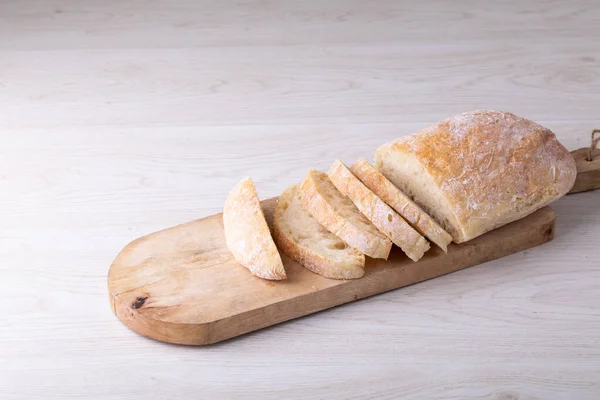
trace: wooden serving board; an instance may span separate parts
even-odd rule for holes
[[[326,279],[307,270],[282,254],[288,279],[284,281],[268,281],[252,276],[249,271],[234,260],[225,243],[221,213],[148,235],[133,241],[122,250],[111,266],[108,277],[108,286],[112,308],[119,319],[131,329],[145,336],[165,342],[194,345],[210,344],[332,307],[440,276],[545,243],[553,238],[555,214],[548,206],[531,215],[461,245],[451,244],[447,254],[433,246],[419,262],[414,263],[397,248],[393,249],[388,261],[368,259],[365,276],[356,280],[343,281]],[[271,220],[276,198],[261,202],[267,219]]]
[[[590,153],[590,148],[582,148],[571,152],[576,162],[577,174],[575,182],[569,193],[569,194],[592,190],[600,188],[600,149],[593,149],[591,152],[592,160],[587,159]]]

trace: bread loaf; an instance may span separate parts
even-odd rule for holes
[[[274,237],[279,249],[292,259],[311,271],[328,278],[335,279],[355,279],[364,276],[365,256],[357,250],[349,246],[339,238],[323,227],[306,209],[302,204],[297,185],[292,185],[285,189],[279,198],[274,214]]]
[[[328,175],[335,186],[343,194],[349,197],[360,211],[382,232],[395,244],[402,249],[409,258],[414,261],[418,261],[430,247],[429,243],[416,231],[397,213],[362,183],[340,160],[336,160],[329,170]]]
[[[493,229],[522,218],[567,193],[572,186],[576,176],[576,169],[573,157],[558,141],[551,131],[531,121],[506,112],[479,110],[461,114],[442,121],[410,136],[400,138],[377,149],[375,155],[376,167],[393,183],[409,196],[447,230],[457,243],[465,242]]]
[[[264,216],[253,181],[248,177],[239,182],[233,189],[226,200],[223,212],[223,220],[225,237],[227,246],[237,261],[250,270],[252,274],[265,279],[274,280],[286,279],[286,275],[281,258],[272,237]]]
[[[351,246],[369,257],[387,259],[392,245],[391,241],[376,228],[354,205],[352,201],[338,191],[325,173],[311,169],[301,184],[300,194],[303,205],[325,228]]]
[[[352,165],[350,169],[353,174],[362,181],[362,183],[403,217],[411,226],[446,252],[448,244],[452,242],[452,236],[448,233],[407,196],[374,167],[363,158]]]

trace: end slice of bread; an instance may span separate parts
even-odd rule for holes
[[[329,170],[328,175],[335,186],[341,193],[349,197],[359,210],[381,231],[395,244],[402,249],[407,256],[414,261],[418,261],[430,247],[429,242],[414,229],[396,212],[361,182],[340,160],[336,160]]]
[[[250,270],[251,273],[263,279],[276,280],[286,279],[286,275],[282,261],[269,229],[252,179],[248,177],[239,182],[233,189],[226,200],[223,213],[224,230],[227,246],[237,261]]]
[[[426,237],[438,246],[445,252],[447,252],[447,247],[452,241],[452,236],[447,232],[438,224],[422,209],[415,203],[373,166],[362,157],[350,167],[351,172],[362,181],[362,183],[396,211],[420,233]]]
[[[273,226],[274,230],[274,237],[279,249],[292,259],[311,271],[330,279],[354,279],[362,277],[364,273],[365,258],[363,254],[348,245],[335,235],[330,232],[317,221],[302,204],[298,185],[292,185],[285,189],[279,198],[278,203],[275,209]]]
[[[392,245],[391,241],[376,228],[354,205],[351,200],[339,192],[325,173],[315,170],[310,170],[300,186],[300,195],[303,205],[325,228],[351,246],[369,257],[387,259]]]

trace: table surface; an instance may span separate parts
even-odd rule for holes
[[[345,399],[600,399],[600,191],[568,196],[554,203],[558,224],[554,242],[467,270],[310,316],[209,347],[172,346],[140,337],[121,324],[109,309],[106,282],[108,267],[121,248],[136,237],[220,211],[227,192],[241,177],[252,175],[262,199],[277,195],[287,184],[300,180],[309,168],[326,169],[336,157],[351,163],[360,156],[371,157],[376,146],[460,112],[481,108],[507,110],[536,121],[553,130],[569,150],[588,146],[591,129],[600,127],[600,4],[596,1],[303,1],[68,1],[0,0],[0,399],[172,399],[176,398]]]

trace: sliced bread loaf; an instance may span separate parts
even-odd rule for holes
[[[336,160],[329,170],[328,175],[335,186],[341,193],[349,197],[359,210],[381,231],[395,244],[402,249],[407,256],[414,261],[418,261],[430,247],[429,243],[397,213],[362,183],[340,160]]]
[[[227,246],[237,261],[250,270],[251,273],[261,278],[272,280],[286,279],[286,275],[282,261],[271,234],[263,213],[253,181],[248,177],[239,182],[233,189],[226,200],[223,213],[224,232]]]
[[[454,242],[461,243],[528,215],[566,194],[572,187],[577,174],[574,158],[551,131],[534,122],[507,112],[488,110],[477,110],[454,116],[409,136],[400,138],[377,149],[375,156],[375,165],[381,173],[410,197],[453,236]]]
[[[285,189],[279,198],[275,209],[273,226],[274,230],[274,238],[280,250],[292,259],[311,271],[327,278],[336,279],[354,279],[362,277],[364,273],[365,258],[363,254],[348,245],[321,225],[308,211],[302,204],[299,193],[298,185],[292,185]]]
[[[352,201],[338,191],[325,173],[315,170],[310,170],[302,183],[300,189],[300,196],[304,207],[316,218],[318,222],[349,245],[370,257],[387,259],[391,248],[391,241],[376,228],[354,205]]]
[[[352,173],[361,180],[364,185],[395,210],[421,234],[426,237],[438,246],[446,253],[447,247],[452,241],[452,236],[447,232],[416,204],[365,159],[361,158],[349,168]]]

